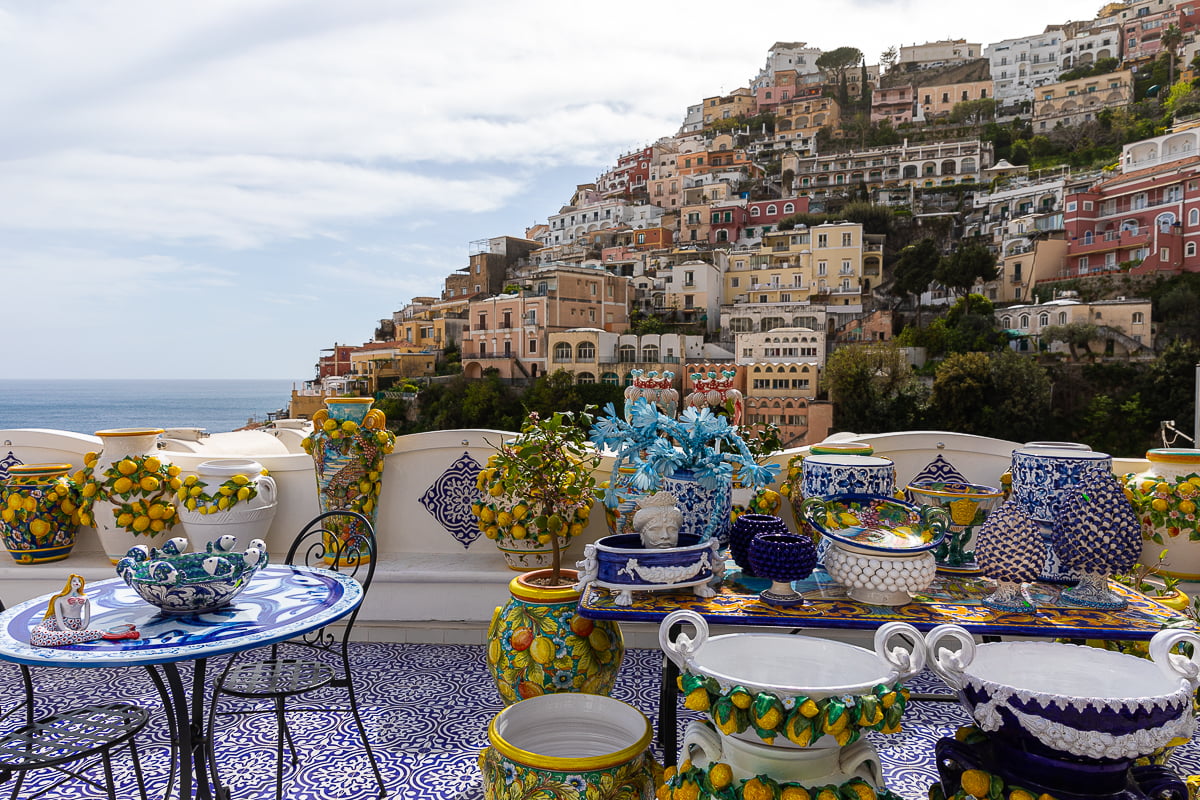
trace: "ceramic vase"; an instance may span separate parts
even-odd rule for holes
[[[479,758],[485,800],[525,800],[536,797],[572,800],[607,798],[626,800],[653,800],[655,792],[655,767],[648,750],[653,735],[649,720],[634,707],[612,698],[577,694],[558,694],[535,697],[505,708],[489,723],[488,745]]]
[[[613,483],[612,505],[604,504],[605,516],[610,532],[614,534],[625,534],[633,532],[632,517],[641,499],[645,498],[649,493],[636,489],[633,485],[636,468],[629,465],[618,466]],[[601,488],[606,488],[603,483]]]
[[[180,492],[191,492],[197,486],[201,490],[188,499],[179,498],[178,515],[193,549],[198,552],[205,552],[208,544],[217,542],[222,536],[231,535],[244,542],[259,539],[265,541],[277,508],[277,489],[274,479],[264,474],[262,464],[251,459],[232,458],[202,461],[196,468],[197,481],[189,487],[186,482]],[[224,510],[218,506],[222,488],[228,489],[230,498],[237,497],[240,489],[247,488],[246,497]],[[207,496],[210,500],[202,505],[188,501]],[[206,514],[200,510],[206,507],[210,509]]]
[[[772,581],[771,586],[760,593],[760,599],[770,605],[786,607],[804,604],[803,596],[792,588],[791,582],[809,577],[816,565],[817,558],[815,545],[810,537],[791,534],[778,534],[772,533],[757,536],[750,540],[748,555],[755,575]]]
[[[1079,485],[1084,475],[1095,466],[1112,471],[1112,459],[1107,454],[1083,449],[1079,446],[1052,447],[1038,444],[1013,450],[1011,470],[1011,495],[1038,526],[1046,545],[1046,560],[1038,579],[1049,583],[1075,583],[1080,579],[1080,573],[1063,566],[1053,545],[1053,522],[1055,518],[1055,504],[1062,493]]]
[[[731,506],[730,520],[733,524],[743,514],[752,513],[777,516],[782,506],[783,498],[780,493],[766,487],[755,489],[744,485],[740,477],[740,469],[735,467],[732,481]]]
[[[517,575],[509,584],[511,598],[505,606],[496,608],[488,632],[487,666],[504,702],[509,704],[531,697],[560,692],[607,695],[611,690],[625,653],[624,641],[618,624],[613,621],[587,619],[576,614],[580,593],[572,584],[579,580],[575,570],[562,570],[563,586],[544,586],[539,583],[550,576],[549,569]]]
[[[664,371],[661,375],[656,371],[645,372],[638,368],[630,371],[631,385],[624,390],[624,416],[627,421],[632,419],[632,408],[638,399],[644,399],[656,407],[658,411],[668,417],[674,418],[678,409],[679,392],[673,388],[674,372]]]
[[[1106,610],[1119,610],[1127,605],[1126,599],[1109,588],[1109,575],[1129,573],[1142,550],[1141,525],[1120,481],[1107,469],[1095,468],[1084,475],[1080,485],[1062,493],[1055,504],[1056,514],[1053,526],[1053,543],[1063,565],[1077,571],[1081,576],[1078,584],[1063,591],[1059,597],[1063,602]]]
[[[792,484],[789,494],[797,529],[818,538],[816,534],[808,525],[802,511],[803,500],[812,497],[821,497],[850,492],[891,496],[895,490],[895,473],[894,462],[890,459],[861,454],[861,450],[850,452],[837,452],[809,455],[800,462],[798,478],[789,479]]]
[[[549,542],[541,543],[536,532],[531,530],[523,539],[517,539],[510,535],[501,535],[496,538],[496,545],[509,569],[522,572],[551,568],[553,559],[553,544]],[[572,540],[567,536],[559,536],[558,540],[560,552],[564,553]]]
[[[28,464],[11,466],[0,491],[0,526],[6,548],[18,564],[33,564],[60,560],[67,557],[73,547],[79,525],[78,509],[79,495],[75,483],[67,475],[71,468],[70,464]]]
[[[134,546],[160,547],[171,537],[170,530],[178,520],[174,498],[179,470],[161,457],[157,445],[162,429],[123,428],[98,431],[94,434],[102,440],[102,450],[85,470],[77,474],[88,518],[96,527],[103,548],[114,566]]]
[[[767,534],[783,534],[790,533],[785,522],[777,516],[761,514],[743,514],[736,519],[731,528],[729,543],[730,556],[746,576],[755,577],[749,555],[750,542],[757,536]]]
[[[921,481],[909,484],[906,488],[906,494],[917,504],[943,508],[949,513],[951,523],[947,537],[934,553],[939,572],[967,575],[979,574],[979,569],[974,558],[975,536],[989,514],[1003,502],[1004,496],[999,488],[977,484],[943,481]]]
[[[325,400],[326,408],[314,414],[314,431],[303,443],[314,462],[319,504],[322,512],[337,510],[351,510],[363,515],[373,526],[378,505],[385,458],[394,445],[394,435],[385,429],[386,421],[381,411],[371,409],[372,398],[329,398]],[[356,552],[343,552],[343,546],[361,532],[355,529],[361,525],[357,520],[330,518],[326,538],[326,561],[330,563],[340,559],[343,563],[362,562],[366,555]]]
[[[679,533],[695,534],[702,540],[715,539],[723,545],[728,543],[731,524],[730,515],[732,504],[732,484],[721,480],[712,488],[705,487],[695,479],[693,473],[686,469],[677,469],[672,477],[662,476],[658,490],[670,493],[677,498],[677,506],[683,513],[685,519]]]
[[[1158,448],[1147,451],[1146,457],[1150,464],[1146,472],[1127,476],[1126,485],[1142,526],[1143,546],[1142,563],[1155,565],[1164,549],[1166,554],[1158,568],[1161,572],[1187,580],[1200,580],[1200,449],[1176,448]]]

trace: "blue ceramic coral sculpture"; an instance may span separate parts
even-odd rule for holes
[[[1056,517],[1053,524],[1053,545],[1063,565],[1082,574],[1078,585],[1062,592],[1061,599],[1076,605],[1109,610],[1123,609],[1128,602],[1109,588],[1108,579],[1110,575],[1129,571],[1137,561],[1142,548],[1141,527],[1137,514],[1116,477],[1106,469],[1097,468],[1088,471],[1078,485],[1061,493],[1055,503]]]

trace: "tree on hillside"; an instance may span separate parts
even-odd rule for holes
[[[893,269],[893,282],[890,292],[901,299],[915,294],[918,328],[921,322],[921,304],[920,295],[927,290],[934,279],[935,273],[942,257],[939,249],[933,238],[925,237],[901,250]]]
[[[828,82],[836,83],[844,89],[846,83],[848,70],[859,64],[863,57],[861,52],[858,48],[843,46],[823,53],[816,59],[816,66],[820,69],[827,72],[834,80]],[[845,105],[844,98],[839,98],[839,102]]]
[[[897,63],[899,56],[896,46],[890,46],[880,54],[879,60],[881,67],[881,72],[886,72],[891,70],[893,66]]]
[[[992,121],[995,117],[998,102],[993,98],[983,98],[974,100],[963,101],[955,104],[949,115],[949,121],[953,123],[965,122],[976,125]]]
[[[969,314],[969,291],[979,280],[985,283],[995,280],[999,273],[995,255],[983,244],[976,242],[968,242],[960,246],[950,255],[940,260],[933,277],[943,285],[952,290],[959,296],[966,296],[968,301],[966,310]]]
[[[1062,342],[1067,344],[1073,361],[1080,361],[1080,348],[1090,362],[1096,355],[1091,348],[1091,342],[1098,341],[1101,337],[1099,328],[1094,324],[1086,322],[1073,322],[1065,325],[1050,326],[1042,330],[1040,336],[1041,341],[1047,345],[1054,342]]]
[[[838,349],[829,357],[821,377],[821,385],[834,405],[834,426],[839,430],[861,433],[913,429],[921,422],[927,390],[913,374],[898,346],[891,342],[844,346]]]
[[[1174,85],[1175,63],[1178,57],[1178,50],[1183,41],[1183,33],[1176,24],[1172,23],[1162,33],[1160,39],[1161,46],[1167,53],[1169,57],[1168,64],[1168,86]]]
[[[952,353],[937,367],[929,404],[929,418],[947,430],[1019,441],[1045,438],[1050,415],[1052,385],[1048,374],[1036,361],[1006,349],[993,353]]]

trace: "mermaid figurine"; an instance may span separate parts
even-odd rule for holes
[[[81,575],[71,574],[62,591],[52,597],[41,623],[32,629],[30,636],[30,645],[42,647],[57,647],[105,639],[138,638],[138,633],[133,625],[123,625],[111,631],[90,629],[91,615],[90,601],[84,592],[85,581]]]

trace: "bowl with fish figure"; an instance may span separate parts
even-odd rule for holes
[[[228,604],[245,589],[251,579],[268,561],[266,545],[261,539],[252,540],[249,547],[243,551],[236,551],[236,538],[224,535],[200,552],[186,552],[189,540],[179,537],[170,540],[160,549],[141,545],[133,547],[117,564],[116,573],[145,601],[159,608],[162,613],[177,615],[207,613]]]

